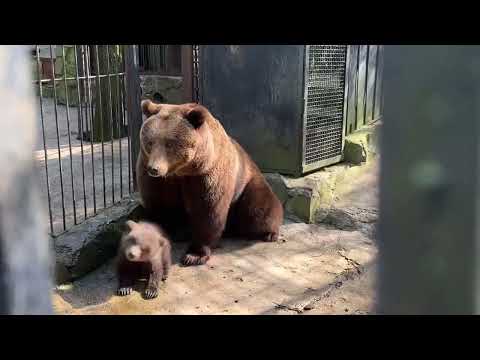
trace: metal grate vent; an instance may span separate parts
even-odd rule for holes
[[[343,121],[345,77],[347,45],[309,45],[308,50],[308,62],[306,86],[306,96],[305,153],[304,165],[311,164],[340,155],[342,151],[342,139]]]

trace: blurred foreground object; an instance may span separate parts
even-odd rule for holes
[[[386,46],[384,62],[384,124],[382,138],[380,219],[379,229],[380,269],[379,314],[479,314],[479,247],[480,211],[479,204],[480,136],[480,46]]]
[[[0,46],[0,107],[1,111],[0,126],[0,291],[0,314],[51,314],[51,287],[49,269],[50,259],[46,220],[43,215],[43,209],[37,186],[38,180],[34,176],[33,150],[37,135],[34,108],[34,100],[30,78],[31,66],[27,63],[29,46]]]

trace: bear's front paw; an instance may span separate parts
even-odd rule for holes
[[[156,298],[158,295],[158,288],[156,287],[150,286],[145,290],[144,294],[143,294],[145,299],[147,299],[147,300]]]
[[[130,295],[133,289],[131,288],[133,287],[120,287],[117,291],[117,295],[120,296],[125,296]]]
[[[209,246],[194,246],[192,245],[187,251],[182,260],[182,264],[185,266],[203,265],[207,263],[210,258],[211,250]]]
[[[201,255],[188,253],[186,254],[185,254],[182,260],[182,264],[185,266],[189,266],[202,265],[206,264],[210,257],[209,255]]]
[[[265,242],[277,242],[278,240],[278,233],[268,233],[264,235],[262,240]]]

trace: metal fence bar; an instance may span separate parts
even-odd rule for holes
[[[139,147],[139,135],[142,122],[142,116],[140,104],[140,88],[138,72],[138,61],[136,45],[131,45],[126,47],[125,61],[126,63],[126,82],[127,92],[126,101],[128,116],[128,120],[130,132],[130,144],[131,162],[133,186],[134,192],[137,189],[135,163],[138,155]]]
[[[96,103],[96,109],[99,116],[101,126],[100,127],[101,146],[102,162],[102,169],[103,191],[103,196],[104,208],[108,207],[106,206],[106,185],[105,164],[104,141],[103,111],[102,92],[101,85],[101,81],[99,76],[101,72],[99,64],[99,53],[98,49],[99,49],[98,45],[95,45],[96,70],[97,80],[96,95],[96,99],[98,99],[98,103]]]
[[[131,195],[132,192],[132,170],[135,165],[134,164],[131,157],[131,135],[130,118],[128,118],[127,111],[127,101],[125,97],[124,97],[122,102],[124,118],[127,118],[128,123],[127,123],[129,135],[127,139],[127,159],[129,164],[128,169],[128,190]],[[124,82],[126,83],[126,79],[124,78]],[[125,85],[126,88],[126,84]]]
[[[480,73],[478,67],[480,60],[480,46],[384,46],[384,123],[381,143],[382,147],[380,188],[379,259],[379,314],[472,314],[480,312],[479,272],[480,176],[480,104]]]
[[[81,152],[82,179],[83,200],[84,204],[84,219],[88,218],[87,217],[87,200],[86,193],[85,172],[85,165],[84,152],[83,141],[84,133],[83,124],[82,101],[81,94],[79,76],[78,78],[79,73],[78,66],[79,66],[78,57],[78,50],[76,45],[74,46],[75,58],[76,82],[77,86],[78,104],[78,112],[79,128],[80,136],[79,136]]]
[[[72,149],[71,137],[70,128],[70,114],[69,107],[68,90],[68,86],[67,81],[65,75],[64,80],[65,93],[66,103],[66,117],[67,127],[68,141],[70,161],[71,188],[72,192],[72,203],[74,219],[74,224],[77,224],[76,205],[76,200],[74,182],[73,162]],[[63,72],[66,76],[66,71],[65,50],[64,45],[62,45]]]
[[[83,64],[83,68],[85,72],[88,76],[86,80],[87,84],[87,101],[89,112],[87,109],[87,114],[89,115],[87,119],[87,124],[89,118],[90,132],[90,139],[92,171],[92,179],[93,201],[93,210],[95,215],[97,213],[96,198],[95,173],[94,156],[93,137],[94,139],[93,117],[92,96],[91,92],[90,73],[90,53],[88,45],[83,45],[84,50],[84,55],[82,59],[84,63]]]
[[[72,81],[76,80],[76,77],[67,77],[61,76],[59,77],[55,77],[55,81],[57,82],[62,81],[66,79],[68,81]],[[33,80],[32,82],[33,84],[44,83],[49,83],[53,82],[53,79],[43,79],[39,80]],[[97,77],[96,75],[92,75],[88,76],[81,76],[80,75],[79,80],[84,80],[88,78],[92,79],[96,79]],[[99,75],[98,77],[103,78],[107,78],[108,76],[108,74],[104,74],[106,75]],[[120,75],[123,75],[123,73],[120,73]]]
[[[112,89],[110,67],[110,50],[109,45],[105,45],[106,47],[107,68],[108,78],[108,89],[110,113],[111,141],[111,169],[112,199],[112,204],[116,203],[115,202],[115,194],[114,171],[114,126],[113,122],[114,122],[113,118]]]
[[[121,136],[123,128],[123,120],[122,101],[123,97],[121,97],[120,86],[121,82],[120,81],[120,76],[117,72],[116,81],[117,85],[116,90],[116,96],[118,100],[117,105],[117,125],[119,144],[119,160],[120,168],[119,166],[120,184],[120,198],[123,198],[123,176],[122,153],[122,136]],[[121,51],[120,47],[118,50]]]
[[[372,104],[371,117],[372,121],[376,120],[375,117],[375,105],[377,93],[377,81],[380,81],[379,74],[379,56],[381,48],[381,46],[377,46],[375,61],[375,73],[373,91]]]
[[[43,96],[42,85],[40,82],[39,87],[39,95],[40,111],[41,125],[43,145],[45,164],[46,187],[47,193],[48,209],[50,226],[50,230],[53,234],[53,229],[52,208],[51,204],[50,183],[48,167],[48,160],[47,147],[45,133],[45,124],[43,106]],[[36,52],[37,74],[38,78],[42,77],[41,76],[40,71],[40,67],[39,48],[36,44]]]
[[[31,314],[51,314],[51,282],[49,274],[50,255],[41,201],[32,157],[36,135],[34,103],[27,54],[27,46],[0,46],[0,107],[2,111],[2,119],[0,123],[0,132],[3,136],[0,146],[0,314],[12,314],[16,315]]]
[[[59,168],[60,180],[61,194],[62,212],[62,216],[63,230],[66,230],[66,223],[65,202],[64,195],[63,176],[63,172],[61,155],[59,129],[58,118],[57,99],[56,82],[54,78],[53,85],[54,107],[55,120],[57,141]],[[52,45],[49,46],[52,69],[54,76],[56,71],[55,64],[53,60],[53,56]],[[45,160],[48,161],[48,158]]]

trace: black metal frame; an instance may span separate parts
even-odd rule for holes
[[[134,190],[134,166],[138,145],[137,134],[143,118],[137,116],[140,111],[140,89],[138,79],[138,59],[132,62],[132,52],[135,46],[117,47],[113,45],[102,45],[106,58],[106,69],[100,74],[99,45],[73,45],[74,61],[75,76],[68,77],[66,71],[65,45],[61,45],[63,65],[63,74],[55,74],[55,64],[53,60],[53,48],[50,44],[50,58],[54,73],[53,79],[41,79],[39,49],[37,44],[35,55],[37,67],[37,78],[32,83],[38,87],[45,173],[50,229],[51,235],[57,235],[67,230],[71,226],[79,223],[91,216],[96,215],[99,209],[97,198],[98,186],[102,186],[103,208],[111,207]],[[59,190],[52,188],[52,174],[49,168],[47,139],[46,139],[45,88],[46,84],[53,87],[53,103],[56,132],[56,151],[58,158]],[[71,110],[77,111],[77,122],[80,158],[81,170],[74,171],[73,140],[71,136]],[[70,209],[73,213],[73,224],[67,224],[66,214],[68,206],[65,200],[66,185],[62,149],[68,145],[68,164],[70,181],[68,190],[71,194],[72,202]],[[53,225],[58,215],[54,210],[52,200],[52,191],[59,191],[61,198],[61,229]],[[99,110],[100,135],[95,133],[93,122],[97,101],[99,108],[108,103],[109,109],[104,113]],[[124,59],[124,63],[119,65],[121,71],[113,72],[113,59],[110,53],[122,51],[119,56]],[[64,88],[66,117],[62,117],[59,112],[59,92],[61,84]],[[110,156],[111,187],[110,191],[111,199],[107,199],[106,156]],[[68,139],[67,144],[61,144],[59,125],[66,124]],[[102,171],[100,185],[95,173],[97,166],[102,166]],[[70,83],[77,93],[75,99],[70,96]],[[104,134],[104,123],[108,123],[111,133]],[[78,212],[78,200],[83,201],[83,212]],[[75,185],[75,179],[82,175],[82,183]],[[94,157],[101,150],[101,163]],[[102,139],[96,144],[93,139],[97,135]],[[126,141],[126,160],[122,149]],[[103,94],[102,85],[107,88],[107,92]],[[91,181],[91,194],[87,189]],[[86,166],[90,161],[91,172]],[[128,172],[124,171],[124,165],[128,166]],[[77,102],[76,110],[72,102]],[[109,136],[110,142],[103,139]],[[118,106],[114,110],[113,103]],[[85,153],[90,151],[90,157]]]

